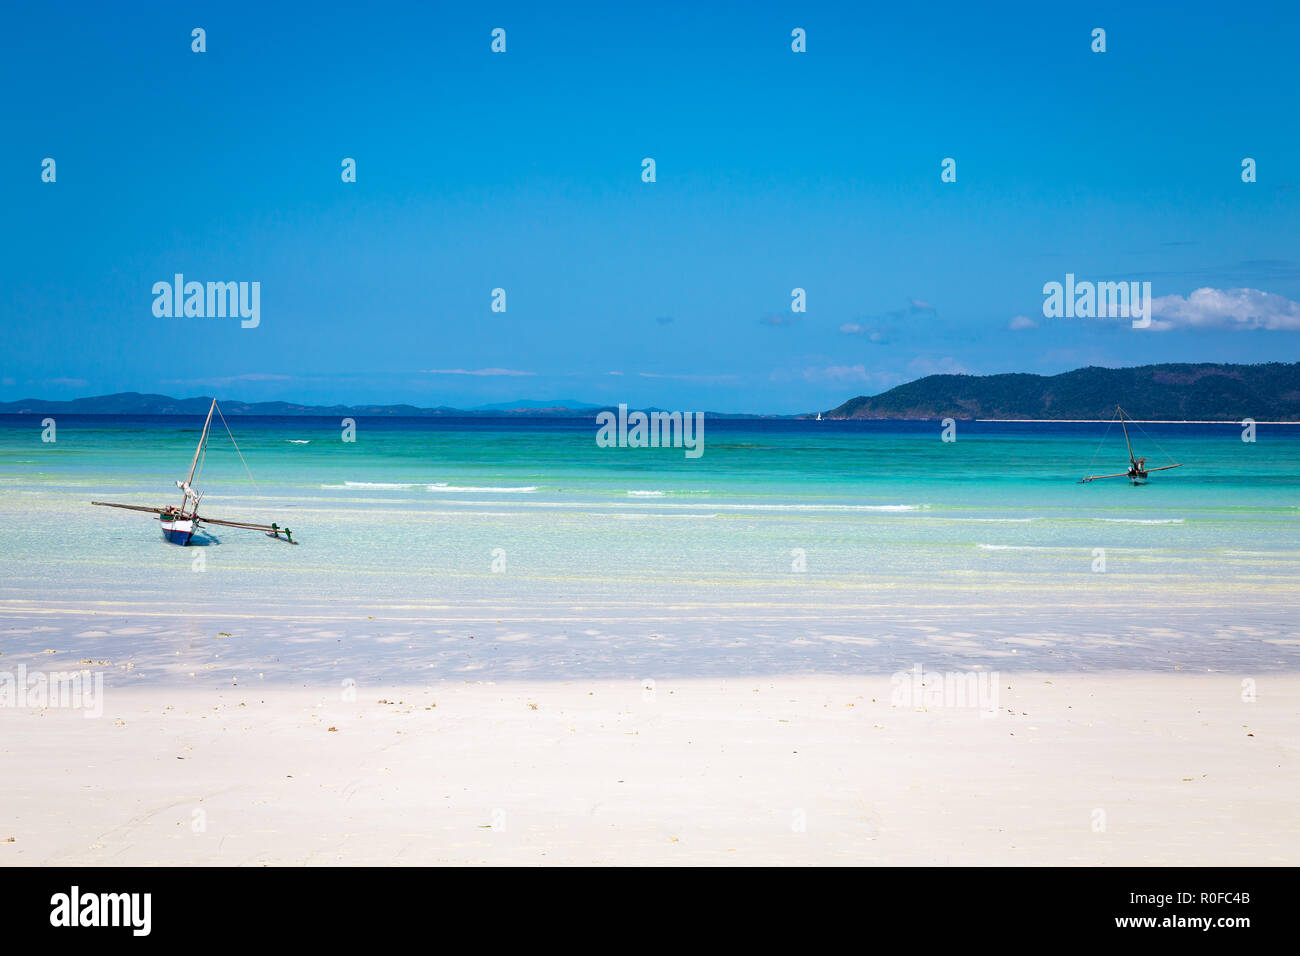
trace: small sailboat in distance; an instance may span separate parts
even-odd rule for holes
[[[1090,475],[1082,479],[1077,483],[1086,483],[1105,478],[1128,477],[1133,485],[1142,485],[1147,483],[1150,472],[1181,467],[1181,463],[1174,463],[1151,468],[1146,465],[1147,457],[1135,457],[1126,425],[1126,415],[1122,407],[1116,405],[1116,414],[1123,430],[1130,461],[1129,469],[1125,472],[1105,475]],[[1115,422],[1112,418],[1111,426]],[[1097,456],[1094,452],[1094,461]]]
[[[192,484],[204,458],[214,411],[220,415],[216,400],[213,399],[186,479],[176,481],[176,485],[184,494],[179,506],[152,507],[108,502],[92,501],[92,505],[111,507],[154,514],[160,522],[165,541],[182,546],[188,545],[200,523],[219,526],[263,531],[270,537],[296,544],[289,529],[274,523],[268,525],[248,522],[221,520],[199,515],[198,508],[203,495],[193,489]],[[243,459],[236,443],[235,447],[242,463]]]

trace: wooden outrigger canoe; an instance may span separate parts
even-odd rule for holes
[[[200,524],[263,531],[269,536],[295,545],[290,529],[274,523],[266,524],[218,519],[199,514],[198,509],[202,494],[195,491],[192,485],[204,454],[214,411],[221,414],[213,398],[186,480],[176,482],[177,487],[184,493],[180,506],[171,505],[158,507],[96,501],[91,501],[92,505],[110,507],[153,514],[160,522],[164,540],[182,546],[188,545]]]
[[[1176,463],[1155,467],[1147,467],[1145,457],[1135,457],[1126,425],[1126,416],[1122,408],[1117,405],[1116,412],[1124,433],[1130,461],[1130,467],[1126,472],[1103,475],[1091,475],[1082,479],[1077,483],[1085,483],[1107,478],[1128,477],[1133,485],[1142,485],[1147,483],[1148,477],[1151,472],[1181,467],[1181,463]]]

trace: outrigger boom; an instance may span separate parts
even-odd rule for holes
[[[295,545],[291,530],[276,523],[267,524],[217,519],[200,516],[197,509],[203,496],[192,488],[192,483],[203,459],[213,414],[220,413],[215,398],[210,408],[186,479],[175,483],[184,494],[180,506],[155,507],[96,501],[92,501],[91,505],[111,507],[154,514],[160,522],[165,541],[184,546],[188,544],[200,523],[242,529],[263,531],[269,536]]]
[[[287,541],[294,544],[299,543],[292,540],[290,528],[281,527],[274,523],[268,525],[256,523],[228,521],[203,516],[195,519],[205,524],[230,527],[251,530],[261,530],[274,537],[284,534]],[[109,502],[91,501],[92,505],[112,507],[154,514],[161,520],[172,511],[171,506],[163,507],[140,506]]]

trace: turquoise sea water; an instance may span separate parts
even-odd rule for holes
[[[0,512],[4,573],[0,597],[17,635],[94,614],[114,614],[204,633],[234,615],[300,629],[313,621],[299,665],[307,668],[323,632],[337,643],[365,637],[351,652],[400,666],[384,634],[457,633],[477,626],[503,649],[515,640],[518,651],[478,665],[533,676],[550,659],[614,669],[632,641],[654,641],[636,652],[681,666],[693,650],[743,669],[884,666],[936,653],[1024,654],[1022,659],[1093,662],[1086,650],[1128,630],[1147,664],[1158,658],[1154,631],[1171,626],[1197,663],[1232,664],[1235,654],[1263,666],[1291,666],[1299,644],[1292,624],[1300,555],[1300,427],[1261,425],[1252,444],[1235,425],[1144,425],[1134,431],[1135,445],[1154,467],[1172,458],[1186,464],[1136,488],[1123,479],[1080,485],[1078,477],[1125,468],[1123,437],[1103,424],[958,423],[956,442],[941,442],[939,422],[706,421],[703,457],[688,459],[681,449],[600,448],[594,420],[358,420],[355,442],[343,442],[339,419],[233,418],[230,423],[253,480],[218,424],[198,484],[210,516],[288,524],[302,544],[292,548],[253,532],[213,527],[200,548],[168,546],[150,516],[89,506],[90,499],[153,505],[176,501],[202,421],[61,416],[55,443],[43,443],[39,417],[0,417]]]

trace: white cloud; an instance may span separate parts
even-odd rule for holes
[[[862,364],[850,366],[830,366],[805,369],[803,373],[804,378],[810,380],[859,381],[872,381],[873,373],[868,372]]]
[[[239,375],[218,377],[210,377],[183,379],[161,379],[159,384],[166,385],[207,386],[225,387],[236,383],[253,382],[272,382],[297,380],[297,376],[293,376],[275,373],[247,373]]]
[[[1023,315],[1016,315],[1009,321],[1009,328],[1016,331],[1029,329],[1038,327],[1038,323],[1031,319]]]
[[[420,371],[427,374],[448,375],[489,376],[534,376],[535,372],[492,367],[472,370],[466,369],[428,369]]]
[[[1300,304],[1279,295],[1246,288],[1220,290],[1206,287],[1195,290],[1185,298],[1178,295],[1156,297],[1152,303],[1152,322],[1150,328],[1154,330],[1191,329],[1300,330]]]
[[[738,376],[734,374],[724,374],[712,375],[639,372],[638,377],[653,379],[667,379],[708,383],[719,382],[728,382],[737,380]]]
[[[848,335],[865,335],[868,340],[874,344],[882,344],[886,342],[884,334],[877,330],[873,330],[856,322],[843,323],[839,328],[839,332]]]
[[[878,388],[887,388],[899,383],[903,379],[894,372],[878,370],[868,370],[862,363],[853,365],[835,365],[805,368],[796,373],[807,382],[818,383],[832,382],[837,384],[854,383],[861,383]],[[779,380],[786,380],[783,375]],[[774,373],[773,380],[778,379]]]

